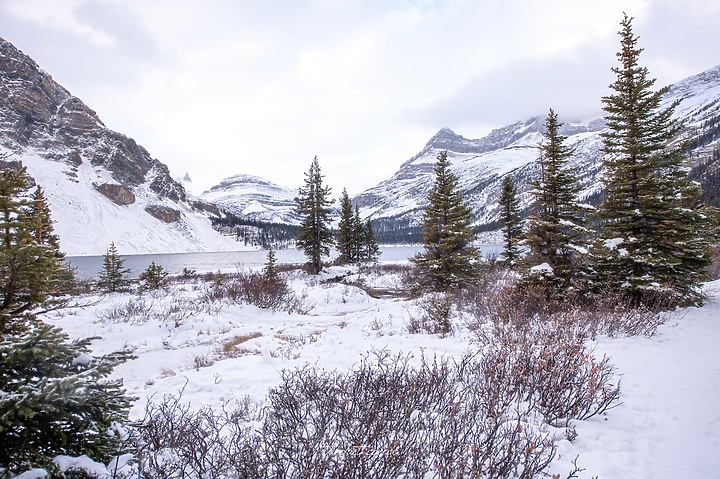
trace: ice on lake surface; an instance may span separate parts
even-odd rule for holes
[[[130,270],[132,276],[137,276],[148,267],[152,261],[161,266],[171,274],[180,274],[185,267],[198,273],[213,272],[233,272],[262,267],[266,262],[267,250],[256,250],[252,251],[216,252],[128,255],[122,255],[124,266]],[[89,279],[97,277],[103,266],[103,256],[67,256],[69,263],[77,269],[77,275],[81,278]],[[420,245],[409,246],[381,246],[380,262],[399,262],[408,260],[424,248]],[[277,264],[302,264],[306,262],[306,258],[301,251],[294,249],[281,249],[276,251]],[[500,253],[502,245],[478,245],[481,252],[485,255]]]

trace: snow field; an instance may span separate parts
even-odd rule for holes
[[[413,354],[413,360],[434,355],[458,358],[478,346],[460,317],[455,319],[453,335],[446,337],[407,333],[407,319],[419,314],[417,302],[399,299],[374,299],[356,287],[291,273],[290,286],[302,303],[303,313],[273,312],[246,305],[226,303],[207,309],[202,300],[204,284],[197,282],[173,285],[165,292],[146,294],[140,298],[128,293],[81,299],[90,306],[49,314],[47,320],[64,328],[72,337],[103,336],[93,344],[98,355],[124,347],[133,347],[138,358],[119,366],[113,375],[123,378],[129,393],[138,398],[130,415],[135,419],[143,416],[146,400],[183,391],[183,399],[195,407],[216,406],[246,397],[261,405],[269,389],[280,384],[282,371],[310,364],[329,370],[347,371],[372,351],[386,349],[393,353]],[[705,307],[681,310],[651,338],[600,338],[592,344],[596,357],[610,356],[622,381],[621,405],[600,416],[573,423],[578,434],[573,443],[564,438],[564,430],[549,428],[558,437],[558,455],[547,472],[565,477],[572,468],[571,461],[578,456],[579,478],[643,478],[716,477],[720,467],[720,446],[718,396],[720,389],[720,359],[716,348],[720,341],[720,281],[707,285],[711,299]],[[128,322],[113,318],[113,308],[121,310],[133,301],[143,301],[139,308],[149,312]],[[400,282],[398,275],[356,277],[375,287],[393,288]],[[178,316],[171,313],[178,302],[192,313],[175,325]],[[335,269],[327,277],[342,272]]]

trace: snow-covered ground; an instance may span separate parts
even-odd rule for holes
[[[597,353],[610,355],[622,378],[622,405],[608,412],[607,416],[576,423],[578,436],[574,444],[562,443],[560,453],[567,456],[580,455],[579,464],[588,470],[579,477],[655,479],[720,477],[720,341],[720,280],[706,286],[711,299],[704,307],[686,309],[662,326],[652,338],[638,337],[600,340],[597,345]]]
[[[49,314],[48,321],[64,328],[72,337],[103,336],[94,345],[98,354],[131,346],[139,358],[117,367],[115,374],[123,378],[129,393],[139,398],[131,414],[141,418],[147,398],[184,389],[183,398],[196,406],[215,405],[247,396],[257,404],[263,401],[268,389],[279,384],[281,371],[313,363],[324,369],[347,370],[373,350],[412,353],[414,357],[440,355],[457,357],[477,347],[473,334],[459,321],[450,337],[408,333],[407,321],[418,313],[417,302],[401,299],[374,299],[358,288],[295,274],[289,282],[306,311],[298,313],[273,312],[246,305],[227,304],[202,311],[203,284],[198,282],[173,285],[168,292],[138,296],[122,294],[80,300],[93,305]],[[652,337],[600,338],[593,344],[596,356],[610,355],[622,381],[620,405],[600,416],[574,423],[578,434],[573,443],[559,437],[558,455],[548,472],[566,477],[576,456],[578,466],[585,469],[576,477],[611,479],[718,477],[720,466],[720,352],[720,280],[706,286],[711,298],[706,307],[681,310]],[[400,281],[396,276],[364,277],[369,284],[392,289]],[[123,312],[131,306],[144,312],[123,320]]]

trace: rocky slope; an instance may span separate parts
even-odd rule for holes
[[[521,202],[526,209],[531,202],[528,183],[535,175],[535,166],[544,118],[532,118],[493,131],[484,138],[474,140],[465,138],[445,128],[432,137],[420,152],[402,165],[393,176],[354,198],[354,202],[359,205],[364,216],[372,218],[379,232],[405,230],[410,234],[417,231],[427,194],[432,184],[434,163],[438,154],[446,150],[471,208],[476,215],[475,224],[484,229],[497,228],[498,203],[503,176],[510,175],[519,186]],[[675,114],[685,122],[685,137],[695,139],[688,156],[689,166],[703,165],[703,173],[696,176],[708,185],[713,174],[717,175],[720,168],[717,152],[720,144],[720,66],[671,85],[665,98],[666,103],[683,99]],[[586,202],[596,202],[601,188],[601,132],[605,127],[601,118],[585,123],[566,123],[561,132],[568,137],[567,143],[576,150],[570,166],[576,167],[583,189],[581,195]]]
[[[121,253],[179,252],[235,249],[237,244],[213,231],[206,215],[191,208],[182,185],[172,178],[166,165],[154,158],[132,139],[106,128],[95,112],[57,83],[30,58],[0,37],[0,151],[10,154],[10,160],[21,162],[47,193],[62,248],[68,254],[102,254],[113,240]]]

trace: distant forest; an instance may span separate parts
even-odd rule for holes
[[[279,223],[266,222],[245,218],[226,212],[224,217],[220,218],[218,217],[212,218],[212,224],[215,229],[225,234],[235,236],[236,240],[250,246],[259,246],[265,249],[281,249],[293,246],[300,230],[299,226]]]

